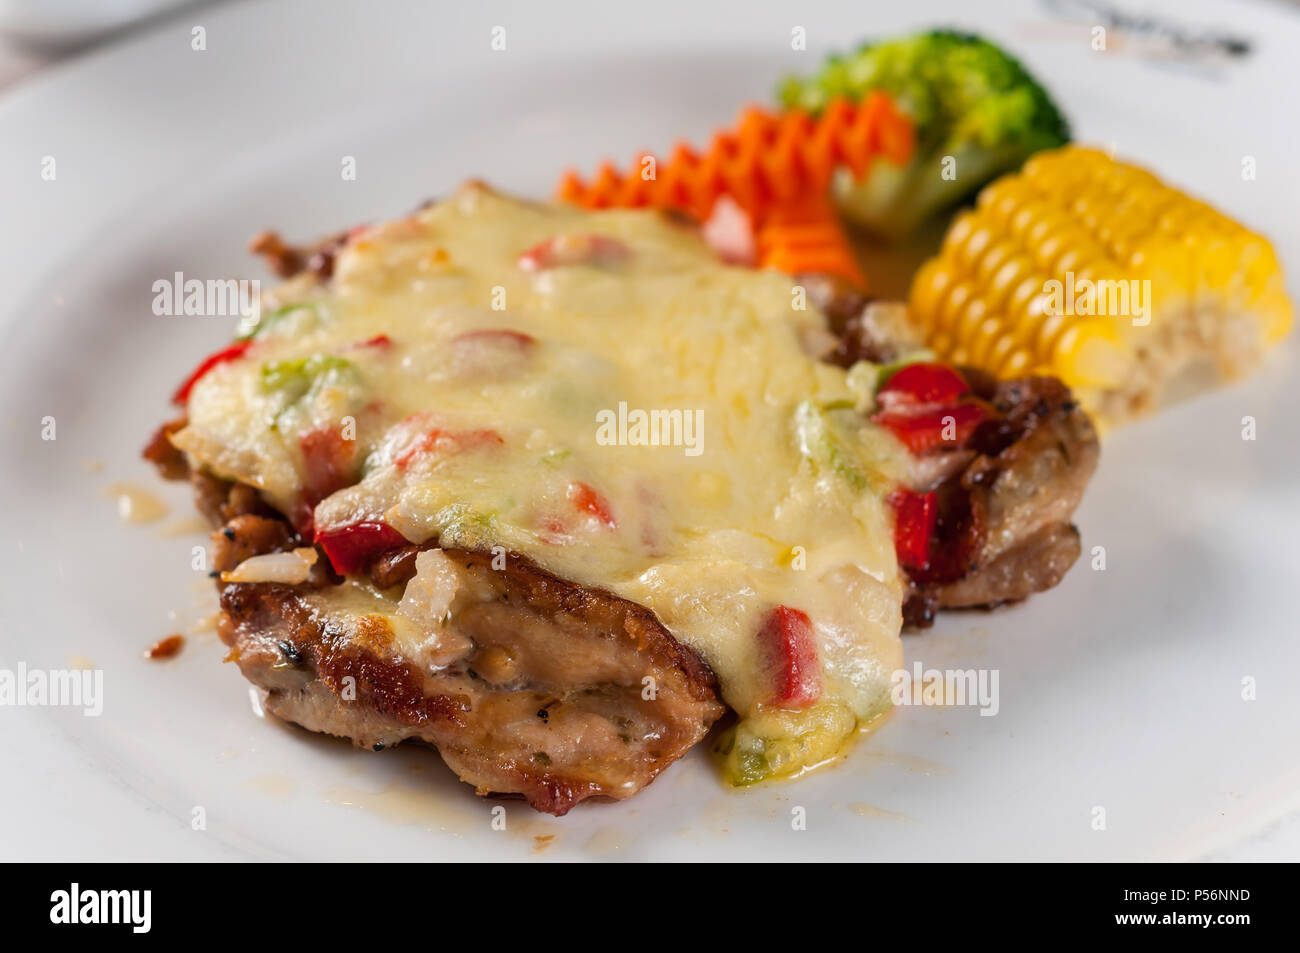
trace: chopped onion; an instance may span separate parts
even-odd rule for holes
[[[806,324],[797,328],[802,351],[808,356],[821,359],[833,352],[841,340],[822,325]]]
[[[749,213],[732,198],[724,194],[715,202],[708,218],[701,227],[701,234],[705,241],[722,260],[732,264],[752,266],[756,263],[758,255],[753,221]]]
[[[271,553],[251,557],[243,561],[233,570],[222,574],[222,582],[249,583],[281,583],[294,585],[306,582],[318,557],[317,549],[310,547],[301,547],[288,552]]]
[[[448,616],[451,604],[460,586],[460,575],[450,558],[440,549],[429,549],[420,552],[415,559],[416,573],[407,584],[403,597],[398,607],[398,612],[426,630],[441,626]]]

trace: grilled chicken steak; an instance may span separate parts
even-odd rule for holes
[[[899,619],[925,626],[937,609],[1001,604],[1054,585],[1079,555],[1078,534],[1068,522],[1097,460],[1096,435],[1057,380],[994,381],[934,363],[894,372],[918,344],[901,305],[867,301],[841,281],[802,277],[822,314],[789,314],[779,275],[720,268],[689,230],[655,217],[605,219],[509,200],[474,185],[452,200],[403,220],[296,249],[267,232],[254,247],[294,282],[288,299],[243,339],[204,361],[176,395],[189,417],[162,426],[144,452],[166,477],[192,481],[200,510],[212,524],[223,638],[243,675],[266,692],[266,711],[299,725],[377,749],[410,740],[428,742],[477,793],[523,796],[535,809],[561,816],[586,797],[629,798],[702,739],[729,707],[740,717],[723,757],[736,784],[796,773],[832,756],[888,703],[889,674],[900,664]],[[704,407],[716,456],[695,461],[700,445],[642,456],[631,441],[593,453],[589,412],[640,386],[650,407],[667,400]],[[461,299],[476,282],[491,291],[503,279],[529,316],[528,333]],[[843,370],[882,365],[871,420],[854,410]],[[925,516],[907,540],[889,486],[901,486]],[[955,440],[935,430],[949,400],[968,425]],[[467,423],[434,419],[450,401]],[[607,222],[626,231],[622,239],[591,231]],[[782,560],[806,548],[808,571]]]

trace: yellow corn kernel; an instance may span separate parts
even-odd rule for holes
[[[949,326],[954,342],[969,341],[975,340],[979,329],[988,317],[988,310],[984,299],[976,297],[968,300],[955,318],[954,322]]]
[[[1016,349],[1009,353],[1006,359],[993,371],[1001,378],[1012,378],[1024,375],[1030,363],[1030,353],[1023,349]]]
[[[971,349],[971,360],[977,367],[996,367],[1015,344],[1013,337],[1002,328],[997,318],[989,317],[982,322],[978,331],[979,339]]]
[[[931,326],[934,330],[954,328],[960,316],[964,311],[972,295],[971,285],[964,281],[958,280],[950,285],[947,295],[940,303]]]
[[[953,221],[943,241],[943,251],[959,249],[966,244],[976,221],[974,214],[960,214]]]
[[[954,277],[942,259],[936,258],[925,263],[914,276],[910,292],[909,301],[913,313],[922,320],[931,319],[937,313],[939,304],[945,297]]]
[[[1009,258],[1013,257],[1017,252],[1017,246],[1013,241],[1005,240],[992,246],[974,269],[974,277],[977,284],[984,285],[990,282],[993,276]]]

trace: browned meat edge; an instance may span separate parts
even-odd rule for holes
[[[1079,533],[1070,520],[1098,463],[1099,441],[1090,420],[1073,399],[1068,388],[1055,378],[1030,378],[996,382],[974,369],[963,369],[978,394],[988,400],[1001,417],[981,425],[954,458],[956,469],[937,486],[939,509],[935,555],[928,570],[911,574],[909,597],[904,607],[905,623],[912,628],[929,626],[937,609],[988,608],[1023,599],[1057,585],[1081,553]]]
[[[329,236],[313,244],[307,245],[293,245],[286,243],[276,231],[267,230],[257,234],[250,242],[249,251],[262,258],[269,270],[281,278],[290,278],[304,271],[311,271],[318,279],[327,280],[332,277],[335,257],[348,240],[348,232],[343,232]]]

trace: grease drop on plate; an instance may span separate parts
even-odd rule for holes
[[[391,784],[380,790],[374,791],[348,785],[337,785],[328,789],[323,796],[326,802],[360,809],[398,824],[415,825],[430,831],[438,830],[456,834],[463,833],[473,825],[487,826],[481,813],[452,805],[436,791]]]
[[[116,499],[119,518],[124,522],[134,524],[150,523],[159,520],[169,512],[168,506],[150,491],[129,483],[120,482],[109,485],[105,491],[106,495]]]
[[[885,809],[863,802],[855,802],[849,805],[849,810],[858,817],[866,817],[879,818],[898,821],[907,821],[911,819],[903,814]]]
[[[607,826],[599,829],[588,839],[585,845],[585,850],[598,854],[616,854],[623,850],[628,844],[628,839],[624,832],[617,827]]]
[[[295,780],[287,776],[278,774],[264,774],[252,778],[247,784],[254,789],[271,797],[283,799],[293,796],[297,790],[297,784]]]

